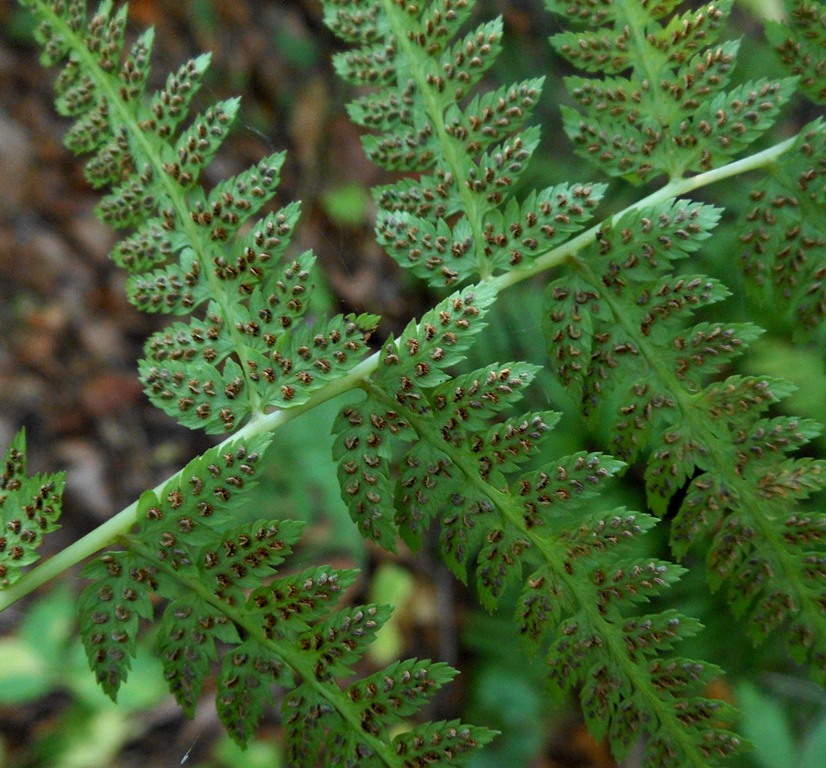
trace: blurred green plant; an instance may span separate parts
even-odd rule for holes
[[[76,598],[69,585],[58,585],[32,603],[14,634],[0,638],[0,708],[18,708],[57,693],[68,697],[68,702],[59,712],[56,720],[41,730],[32,749],[19,760],[12,754],[8,754],[2,764],[7,768],[85,768],[112,764],[125,744],[136,737],[135,716],[152,709],[169,696],[159,660],[144,643],[134,661],[133,672],[128,684],[124,685],[117,706],[106,696],[89,676],[88,665],[77,631]]]
[[[736,699],[741,713],[739,725],[741,732],[751,742],[752,750],[748,755],[749,763],[758,768],[821,768],[826,754],[826,696],[821,689],[817,693],[816,706],[802,698],[800,694],[780,693],[759,687],[753,683],[744,681],[735,688]]]
[[[497,19],[477,23],[469,0],[323,0],[325,20],[346,46],[332,59],[337,73],[357,88],[348,113],[364,130],[364,153],[389,175],[371,194],[351,183],[331,187],[320,203],[332,221],[355,229],[375,216],[377,240],[400,265],[430,285],[437,305],[370,353],[379,318],[368,314],[337,315],[314,270],[314,255],[289,248],[300,207],[266,207],[278,185],[284,155],[276,154],[209,190],[198,181],[240,109],[234,98],[215,104],[182,127],[208,64],[206,56],[187,63],[157,93],[146,93],[152,32],[125,46],[126,14],[107,2],[88,18],[84,2],[31,0],[46,64],[61,64],[57,108],[75,121],[66,138],[71,150],[90,154],[88,181],[108,190],[98,210],[105,222],[130,231],[112,255],[129,273],[127,295],[139,308],[179,318],[148,341],[140,373],[150,400],[186,426],[233,434],[80,542],[29,573],[22,572],[59,509],[59,480],[27,477],[22,434],[11,449],[0,488],[7,534],[2,543],[3,607],[107,544],[114,548],[84,571],[92,584],[81,597],[85,654],[112,698],[140,673],[138,627],[164,610],[157,632],[165,676],[186,713],[192,714],[216,656],[218,712],[235,740],[251,748],[239,759],[222,743],[217,764],[276,763],[281,759],[252,735],[274,685],[286,690],[282,707],[288,764],[336,763],[386,766],[532,764],[547,747],[549,721],[578,696],[584,722],[623,761],[640,749],[648,766],[745,765],[814,768],[824,741],[822,701],[794,719],[797,699],[761,688],[765,671],[826,677],[826,519],[810,498],[825,484],[818,424],[826,405],[812,381],[823,381],[826,128],[822,121],[774,126],[797,88],[816,103],[825,102],[826,16],[820,3],[787,2],[787,18],[767,29],[790,77],[781,77],[765,43],[720,39],[732,18],[732,4],[545,2],[560,27],[550,40],[570,74],[546,82]],[[484,607],[514,614],[514,622],[471,612],[461,636],[474,661],[466,714],[506,733],[485,753],[494,731],[450,721],[426,722],[435,692],[456,673],[444,663],[396,659],[407,651],[401,617],[391,618],[387,602],[404,607],[417,598],[415,577],[387,555],[378,565],[367,553],[399,548],[437,553]],[[7,645],[4,673],[18,704],[63,686],[80,700],[55,640],[44,658],[30,638],[63,631],[37,606]],[[122,745],[121,721],[90,719],[86,726],[104,758]],[[285,31],[280,42],[296,66],[316,61],[315,46]],[[48,758],[87,761],[65,723]],[[192,22],[208,34],[216,32],[215,6],[196,3]],[[317,566],[318,557],[374,568],[363,586],[349,568]],[[742,756],[730,703],[740,705],[740,730],[755,746]],[[368,604],[336,603],[350,584],[361,586]],[[539,133],[565,92],[562,127]],[[760,21],[779,17],[777,3],[750,3]],[[526,664],[524,642],[544,663]],[[744,682],[721,682],[723,665]],[[740,649],[747,634],[760,650]],[[608,180],[570,182],[588,173]]]

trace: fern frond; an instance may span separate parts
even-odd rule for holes
[[[784,161],[769,167],[766,174],[753,185],[750,194],[750,205],[745,217],[740,238],[743,244],[742,265],[749,285],[767,311],[789,326],[798,338],[823,340],[826,323],[826,229],[823,225],[822,213],[826,208],[826,203],[821,180],[826,164],[826,126],[818,120],[804,127]]]
[[[783,104],[792,96],[795,78],[751,81],[732,89],[728,88],[739,45],[731,42],[716,43],[732,7],[731,0],[707,4],[679,15],[673,14],[678,2],[656,3],[641,2],[592,4],[546,0],[546,7],[578,30],[559,33],[550,39],[555,49],[576,67],[603,78],[568,77],[566,87],[579,108],[563,108],[564,127],[577,153],[597,164],[607,173],[639,183],[666,174],[671,180],[689,173],[717,168],[763,134],[774,123]]]
[[[113,251],[113,259],[132,273],[127,284],[128,299],[143,311],[193,316],[189,323],[178,323],[149,339],[140,372],[150,400],[184,425],[213,432],[233,431],[246,419],[275,407],[284,408],[304,403],[315,389],[351,370],[368,351],[365,341],[379,320],[368,314],[317,320],[310,331],[305,317],[312,288],[313,255],[305,254],[285,263],[283,277],[279,277],[276,265],[287,247],[299,212],[295,203],[254,220],[276,195],[284,154],[275,154],[207,192],[198,180],[224,142],[241,107],[238,98],[216,103],[185,125],[190,104],[209,64],[208,55],[184,63],[161,90],[144,99],[152,34],[144,34],[126,53],[124,40],[125,6],[117,11],[107,2],[86,22],[82,3],[27,3],[41,23],[38,33],[50,64],[69,58],[56,83],[60,110],[75,119],[65,142],[75,153],[92,153],[86,173],[95,187],[111,187],[98,206],[99,217],[115,228],[133,230]],[[252,224],[250,234],[240,235],[241,227]]]
[[[381,167],[417,174],[373,191],[380,208],[376,224],[378,241],[399,264],[436,286],[451,286],[473,278],[530,266],[536,257],[585,226],[606,188],[602,185],[575,184],[554,186],[518,202],[511,192],[539,143],[538,127],[524,127],[538,101],[544,79],[536,78],[471,95],[501,51],[502,21],[496,18],[463,32],[474,3],[461,1],[414,4],[387,2],[356,3],[349,0],[325,0],[325,20],[337,35],[361,47],[336,55],[336,70],[348,81],[379,88],[349,104],[350,117],[358,124],[374,132],[362,137],[366,155]]]
[[[46,534],[58,528],[57,521],[61,513],[65,473],[27,476],[26,440],[25,431],[21,430],[12,441],[4,457],[0,479],[0,588],[5,588],[14,583],[22,574],[25,567],[36,561],[40,557],[37,552]]]
[[[597,233],[598,255],[583,260],[572,276],[559,278],[546,288],[545,333],[558,375],[589,419],[599,419],[604,413],[604,403],[615,386],[622,385],[620,416],[614,423],[613,452],[625,459],[633,458],[648,438],[662,409],[674,408],[673,397],[645,374],[653,365],[677,369],[690,388],[696,388],[707,363],[729,358],[743,347],[740,335],[754,336],[750,328],[696,326],[691,332],[681,328],[681,321],[703,306],[722,299],[729,293],[718,281],[698,275],[671,277],[670,264],[697,250],[720,218],[718,209],[694,203],[671,200],[653,208],[634,211]],[[658,358],[653,364],[640,347],[642,340],[656,346]]]
[[[333,428],[341,494],[363,537],[393,551],[400,536],[414,551],[434,524],[444,561],[491,612],[514,594],[519,631],[533,651],[544,655],[552,691],[578,691],[588,726],[621,760],[639,743],[650,766],[711,766],[738,750],[728,706],[707,696],[717,667],[675,655],[676,644],[700,631],[700,623],[673,610],[644,612],[681,578],[683,567],[647,554],[640,543],[657,518],[599,501],[627,461],[649,452],[645,481],[650,508],[660,516],[682,496],[671,527],[671,547],[678,559],[700,538],[708,543],[708,581],[724,593],[756,643],[783,629],[790,654],[822,679],[826,668],[826,517],[801,505],[824,486],[825,462],[794,455],[819,432],[815,423],[770,412],[790,387],[765,377],[729,375],[728,367],[762,331],[754,325],[692,317],[729,294],[721,282],[676,264],[698,250],[721,218],[719,209],[672,198],[711,181],[783,158],[754,195],[746,270],[791,306],[789,318],[818,333],[824,313],[820,224],[804,224],[820,206],[821,125],[815,122],[797,139],[703,177],[679,178],[718,167],[764,135],[791,94],[797,77],[729,85],[739,43],[717,41],[733,3],[728,0],[679,13],[680,2],[547,2],[572,28],[552,38],[556,49],[587,75],[567,79],[577,109],[564,109],[564,126],[582,155],[634,183],[668,175],[667,186],[589,231],[585,227],[608,187],[593,183],[560,183],[516,197],[512,192],[539,144],[539,129],[528,124],[543,87],[542,77],[490,88],[484,82],[501,49],[502,19],[471,25],[472,0],[323,0],[325,20],[352,47],[334,59],[339,76],[363,89],[349,107],[369,159],[403,177],[376,190],[378,240],[401,265],[440,288],[479,279],[478,285],[455,292],[364,360],[377,317],[365,314],[308,320],[315,257],[287,254],[300,212],[298,204],[274,205],[285,155],[277,153],[209,190],[201,181],[240,112],[233,98],[189,115],[210,57],[187,61],[156,93],[147,93],[152,31],[127,42],[125,9],[105,0],[91,17],[77,0],[26,0],[38,19],[44,62],[64,65],[56,85],[58,110],[74,120],[65,142],[75,152],[91,154],[85,175],[104,195],[96,213],[113,228],[127,230],[111,257],[129,272],[126,295],[137,308],[179,318],[147,341],[140,373],[150,399],[182,424],[218,433],[246,427],[128,507],[106,531],[115,548],[86,568],[90,585],[80,597],[82,635],[90,667],[112,699],[128,676],[142,626],[158,618],[157,643],[170,689],[190,717],[214,673],[217,713],[235,740],[245,745],[269,707],[280,701],[290,763],[377,766],[460,765],[494,733],[455,721],[406,724],[455,673],[445,665],[412,659],[359,678],[364,654],[391,613],[388,605],[338,603],[357,574],[323,565],[289,571],[301,524],[265,516],[239,521],[234,514],[256,482],[274,427],[345,389],[361,388],[362,398],[343,406]],[[499,290],[564,261],[570,269],[548,286],[544,326],[559,378],[597,428],[607,425],[612,455],[587,449],[556,458],[549,441],[558,413],[517,409],[539,369],[525,362],[487,362],[469,373],[454,370],[476,340]],[[57,516],[61,478],[41,478],[40,496],[25,483],[22,436],[12,447],[0,490],[1,514],[36,493],[25,515],[8,518],[0,546],[0,587],[13,581]],[[818,98],[820,19],[816,5],[797,3],[792,30],[770,32],[795,73]]]
[[[289,690],[282,709],[294,765],[311,765],[323,755],[330,759],[403,768],[410,735],[396,736],[393,728],[420,710],[437,689],[456,674],[448,665],[419,661],[398,662],[364,679],[353,681],[354,668],[391,612],[388,606],[372,605],[335,608],[344,588],[354,580],[356,572],[317,567],[297,574],[277,574],[300,537],[302,524],[287,520],[259,520],[238,525],[231,511],[256,484],[269,436],[239,440],[208,450],[158,492],[148,491],[140,499],[138,529],[119,538],[119,548],[88,564],[83,574],[91,582],[80,598],[81,632],[91,667],[106,693],[114,699],[135,655],[140,619],[152,620],[157,596],[168,600],[158,623],[158,645],[168,686],[185,712],[192,717],[208,677],[217,675],[216,699],[219,716],[232,737],[243,745],[250,738],[266,708],[274,703],[273,685]],[[493,731],[454,723],[431,723],[419,726],[455,756],[469,754],[492,738]]]
[[[307,322],[314,258],[309,252],[281,262],[300,214],[297,203],[272,211],[284,154],[275,154],[207,191],[198,181],[227,137],[241,105],[237,99],[218,102],[190,120],[187,113],[210,61],[206,55],[185,63],[156,94],[145,95],[153,33],[148,31],[126,50],[126,11],[105,0],[91,18],[86,17],[84,2],[27,2],[36,17],[46,63],[66,62],[57,82],[59,110],[74,119],[65,141],[72,151],[92,154],[85,171],[95,188],[108,188],[96,211],[112,228],[132,230],[113,252],[114,260],[129,271],[126,296],[141,310],[190,317],[150,337],[140,371],[150,399],[185,425],[226,432],[270,409],[303,404],[315,390],[346,374],[364,358],[367,338],[379,319],[366,313]],[[271,440],[265,429],[252,429],[198,457],[161,487],[144,493],[136,505],[138,525],[119,529],[114,550],[88,565],[84,573],[91,583],[80,597],[81,632],[89,663],[104,691],[113,699],[129,672],[141,625],[154,619],[155,605],[166,600],[158,625],[158,648],[169,687],[186,714],[192,716],[209,676],[217,669],[217,713],[233,737],[244,745],[273,699],[274,684],[290,690],[283,712],[293,762],[309,766],[322,757],[343,763],[402,767],[441,751],[445,765],[458,764],[493,737],[494,732],[454,722],[421,724],[402,737],[393,729],[417,712],[454,671],[429,661],[400,662],[379,673],[383,694],[372,681],[353,682],[354,668],[391,611],[380,605],[334,607],[344,586],[354,581],[354,572],[319,567],[297,574],[277,573],[300,536],[300,523],[266,518],[238,523],[234,512],[257,481],[261,457]],[[57,479],[42,483],[48,493],[30,516],[40,527],[37,533],[23,530],[31,551],[56,517]],[[21,438],[13,447],[4,488],[26,491]],[[474,312],[471,302],[455,311],[460,329]],[[440,342],[449,347],[453,323],[442,323]],[[12,556],[24,564],[32,558],[12,541]],[[445,356],[445,366],[467,345],[458,340]],[[428,336],[421,348],[438,355]]]
[[[823,74],[826,63],[826,15],[823,3],[816,0],[787,0],[783,3],[788,13],[788,24],[772,20],[766,23],[766,34],[779,56],[782,63],[791,74],[800,78],[799,89],[817,104],[826,104],[826,88],[823,84]]]
[[[716,670],[701,663],[660,658],[658,654],[697,630],[697,624],[674,613],[630,619],[636,604],[650,601],[678,579],[683,569],[663,561],[633,555],[628,546],[656,523],[653,517],[621,509],[595,511],[595,500],[625,464],[602,454],[581,452],[549,462],[539,459],[557,414],[529,413],[501,420],[522,397],[538,368],[522,363],[495,364],[448,380],[429,352],[436,343],[435,317],[448,325],[470,290],[447,299],[383,350],[383,363],[365,387],[367,398],[343,408],[335,427],[344,497],[354,518],[367,530],[380,524],[383,538],[395,539],[396,529],[411,547],[420,547],[424,530],[438,521],[442,554],[451,571],[464,581],[472,572],[481,604],[494,611],[508,589],[518,587],[521,593],[516,613],[520,630],[535,649],[548,647],[549,676],[559,692],[580,687],[584,712],[594,734],[609,736],[614,754],[621,759],[636,741],[648,737],[650,760],[662,759],[661,765],[709,765],[736,749],[738,740],[718,725],[728,717],[724,705],[697,696]],[[468,345],[474,330],[482,325],[486,307],[477,305],[472,324],[451,330]],[[394,477],[392,459],[396,449],[402,450],[399,473]],[[396,521],[387,516],[390,495],[395,495]],[[375,491],[375,509],[363,503]],[[680,668],[684,675],[669,675],[661,670]]]
[[[681,558],[700,538],[712,538],[708,562],[709,583],[716,589],[724,585],[736,615],[749,614],[751,636],[759,642],[780,625],[795,629],[787,636],[793,657],[809,659],[816,676],[822,677],[826,625],[822,622],[826,583],[816,564],[823,558],[815,540],[800,541],[784,535],[785,521],[799,519],[793,503],[824,487],[823,464],[805,459],[783,459],[782,454],[806,443],[817,431],[813,423],[792,419],[766,420],[764,411],[791,391],[787,384],[762,378],[734,376],[709,383],[709,378],[742,353],[761,331],[751,324],[714,322],[686,323],[697,309],[727,297],[728,292],[715,280],[697,275],[672,275],[672,262],[695,250],[717,222],[718,212],[700,204],[671,201],[655,207],[634,211],[599,232],[595,250],[573,260],[573,274],[549,284],[546,296],[546,332],[559,377],[595,424],[609,418],[612,450],[627,460],[652,447],[645,475],[649,506],[662,515],[673,497],[685,488],[685,498],[671,525],[671,549]]]
[[[105,555],[85,567],[85,577],[99,584],[97,590],[87,589],[78,600],[79,613],[83,619],[82,636],[90,666],[104,692],[114,699],[120,686],[127,678],[132,659],[136,654],[139,619],[149,618],[153,611],[150,595],[157,589],[156,567],[140,562],[137,557],[126,551],[117,551]]]

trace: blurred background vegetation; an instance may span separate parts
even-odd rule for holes
[[[30,18],[10,0],[0,0],[0,444],[5,445],[20,426],[27,427],[32,469],[69,472],[62,531],[46,544],[53,551],[72,542],[209,446],[207,437],[181,429],[145,401],[135,372],[143,341],[160,324],[130,308],[123,295],[124,276],[106,260],[115,236],[93,218],[96,197],[83,180],[81,164],[61,148],[64,124],[52,111],[51,77],[38,65]],[[242,116],[237,131],[211,168],[208,183],[238,172],[270,151],[289,150],[278,203],[302,199],[304,212],[295,248],[315,250],[326,282],[317,293],[315,312],[366,311],[383,315],[382,334],[396,332],[438,299],[397,267],[373,242],[370,187],[382,181],[382,172],[366,161],[344,108],[350,94],[332,73],[329,56],[340,47],[323,26],[318,0],[135,0],[130,13],[132,28],[156,25],[155,85],[183,60],[202,50],[213,51],[213,66],[198,105],[242,93]],[[339,402],[326,404],[278,431],[274,460],[249,513],[305,519],[308,525],[295,567],[319,561],[363,568],[352,597],[393,603],[397,610],[367,659],[377,666],[400,656],[430,657],[457,665],[463,673],[434,703],[428,718],[462,718],[502,730],[503,735],[473,763],[475,768],[605,768],[615,765],[605,747],[589,738],[571,701],[551,701],[544,689],[541,659],[530,660],[515,634],[507,607],[491,617],[479,609],[472,590],[454,581],[432,548],[392,556],[363,544],[339,499],[329,434]],[[0,765],[9,768],[130,768],[134,766],[210,768],[273,768],[281,765],[276,716],[244,754],[222,735],[208,689],[194,721],[185,720],[167,693],[147,636],[116,708],[96,689],[75,633],[73,603],[81,581],[75,573],[0,616]],[[740,729],[755,745],[737,768],[822,768],[826,763],[826,696],[770,644],[755,651],[721,600],[705,589],[701,552],[684,563],[690,570],[669,597],[671,605],[700,618],[707,629],[678,652],[717,663],[725,670],[712,694],[734,702],[743,712]],[[600,178],[574,156],[560,126],[558,104],[567,100],[562,83],[566,65],[554,57],[546,39],[558,28],[539,0],[478,0],[477,16],[504,15],[507,45],[490,80],[501,83],[547,74],[544,98],[535,118],[544,126],[541,148],[522,183],[526,188]],[[720,277],[736,294],[722,309],[734,319],[751,318],[769,330],[742,363],[743,369],[795,379],[800,391],[782,407],[792,413],[826,421],[826,390],[822,349],[794,347],[790,331],[750,303],[738,284],[736,233],[721,227],[695,268]],[[504,294],[467,366],[514,360],[544,363],[546,354],[540,331],[541,282],[520,285]],[[604,445],[603,434],[589,432],[562,390],[548,373],[534,387],[527,408],[563,411],[553,446],[558,455]],[[728,36],[743,38],[740,78],[774,75],[774,61],[762,38],[761,18],[778,14],[777,2],[737,3]],[[640,469],[633,467],[600,504],[645,509]],[[738,179],[701,192],[732,220],[743,202]],[[767,141],[783,138],[814,115],[799,100]],[[638,197],[637,190],[613,181],[601,214],[614,212]],[[667,558],[666,536],[662,529],[646,539],[651,552]],[[823,438],[809,450],[826,449]]]

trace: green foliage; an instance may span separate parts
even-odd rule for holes
[[[536,256],[582,228],[604,193],[604,185],[562,184],[532,193],[520,203],[509,189],[516,184],[539,143],[538,127],[525,127],[540,97],[543,77],[512,84],[470,98],[471,89],[491,67],[501,50],[502,23],[499,19],[480,25],[461,37],[456,37],[473,4],[456,0],[421,8],[417,5],[384,9],[381,3],[367,4],[376,23],[361,28],[365,10],[357,3],[329,2],[325,9],[327,24],[344,39],[360,43],[360,48],[335,55],[334,63],[339,74],[352,82],[381,87],[349,104],[348,112],[355,122],[376,133],[362,137],[366,155],[386,169],[416,172],[417,178],[407,177],[373,191],[380,209],[376,224],[377,240],[402,267],[437,286],[449,286],[473,277],[530,266]]]
[[[790,0],[787,4],[789,26],[780,22],[769,22],[766,26],[766,34],[778,53],[782,62],[792,74],[801,78],[798,87],[815,103],[823,104],[826,93],[822,80],[823,67],[826,56],[826,17],[821,3]]]
[[[534,648],[549,646],[547,657],[551,687],[562,693],[581,684],[584,715],[597,736],[609,735],[619,758],[642,734],[650,737],[649,759],[681,765],[706,764],[736,748],[737,741],[710,721],[726,718],[724,706],[700,697],[675,704],[675,694],[698,694],[715,670],[698,662],[657,658],[660,652],[697,631],[697,624],[673,611],[628,619],[635,603],[647,603],[680,577],[681,569],[664,561],[629,558],[624,545],[653,526],[653,518],[621,509],[595,513],[590,506],[605,482],[622,469],[623,463],[597,453],[581,452],[525,472],[523,466],[541,454],[557,415],[531,412],[503,421],[500,416],[520,400],[537,367],[518,363],[491,366],[448,380],[434,362],[433,349],[441,350],[437,317],[444,327],[455,327],[456,310],[474,309],[468,320],[479,327],[485,307],[471,291],[448,298],[384,350],[375,379],[366,387],[368,398],[361,404],[343,408],[336,425],[338,454],[352,517],[379,543],[396,540],[393,522],[381,513],[395,494],[399,533],[412,548],[420,548],[424,529],[438,520],[441,525],[440,544],[446,563],[461,580],[468,580],[468,565],[474,565],[479,600],[492,612],[509,586],[520,585],[521,594],[515,614],[519,629]],[[393,492],[389,476],[393,439],[414,444],[398,462],[403,467]],[[439,364],[455,350],[437,354]]]
[[[818,120],[802,129],[783,163],[770,167],[768,173],[755,185],[750,194],[751,207],[746,213],[740,238],[743,244],[742,262],[749,284],[766,310],[788,326],[799,339],[815,339],[822,345],[825,338],[826,290],[823,284],[826,268],[823,253],[826,237],[820,217],[807,215],[803,212],[821,210],[826,202],[822,181],[825,126]]]
[[[31,5],[42,20],[38,35],[45,48],[45,63],[55,64],[73,50],[56,83],[58,109],[75,120],[65,142],[73,152],[92,154],[85,171],[93,186],[111,188],[97,208],[100,218],[115,228],[133,230],[114,250],[113,259],[131,273],[127,286],[128,299],[142,311],[196,316],[188,323],[176,323],[148,339],[140,374],[150,400],[184,425],[213,432],[230,431],[267,408],[305,403],[311,392],[353,368],[367,351],[364,341],[379,319],[368,315],[320,319],[311,327],[303,321],[311,293],[314,258],[309,252],[277,266],[289,244],[299,211],[296,203],[255,219],[277,190],[284,154],[275,154],[207,192],[197,181],[224,142],[239,110],[238,98],[213,104],[181,131],[210,59],[205,55],[185,63],[148,101],[143,99],[152,39],[151,32],[137,40],[128,54],[124,52],[125,6],[115,13],[108,2],[86,23],[83,3]]]
[[[672,551],[680,558],[703,536],[711,537],[707,576],[713,590],[725,585],[734,613],[750,617],[749,635],[760,642],[783,623],[790,653],[799,661],[810,660],[814,676],[823,679],[826,626],[821,626],[826,588],[821,571],[822,552],[809,548],[821,540],[825,518],[819,513],[795,513],[794,503],[823,488],[823,462],[782,457],[818,435],[817,425],[793,418],[765,419],[764,412],[790,392],[783,382],[758,377],[718,376],[761,332],[754,324],[707,321],[687,327],[685,320],[697,310],[728,296],[721,283],[699,274],[673,275],[670,261],[696,250],[719,216],[706,206],[670,200],[653,207],[638,207],[596,232],[594,249],[570,260],[574,277],[558,279],[547,288],[546,333],[560,378],[581,402],[584,415],[605,420],[607,405],[618,413],[611,421],[613,452],[628,459],[651,447],[645,476],[649,505],[661,515],[678,492],[685,494],[671,526]],[[807,264],[805,250],[796,240],[814,250],[821,238],[800,221],[799,201],[811,185],[810,212],[818,206],[819,123],[804,130],[751,196],[760,205],[750,213],[743,240],[752,250],[745,263],[761,284],[772,274],[771,291],[787,288],[782,297],[800,328],[816,324],[819,278],[806,278],[819,267]],[[656,133],[707,135],[703,146],[711,153],[696,167],[684,142],[671,147],[656,140],[644,152],[647,166],[634,168],[640,180],[656,169],[674,175],[714,166],[737,142],[729,138],[732,115],[721,103],[747,105],[746,90],[785,92],[791,82],[779,80],[774,86],[751,84],[717,95],[705,91],[694,121],[714,105],[722,134],[705,134],[702,120],[692,130],[663,120]],[[682,63],[685,57],[667,53],[675,41],[683,49],[688,39],[713,40],[725,3],[670,22],[668,35],[649,34],[645,42],[669,55],[644,59],[650,72]],[[567,38],[557,38],[558,48],[576,63],[610,75],[628,65],[615,54],[575,56]],[[634,30],[632,15],[619,3],[612,7],[626,30]],[[773,115],[770,99],[754,111],[752,128],[766,127],[758,114]],[[634,122],[619,114],[605,117],[604,127],[622,117],[626,132]],[[665,80],[656,104],[671,106]],[[740,141],[757,138],[749,129],[737,132]],[[639,111],[647,117],[661,115],[654,106]],[[589,32],[579,39],[581,50],[588,51]],[[576,98],[581,82],[567,83]],[[611,162],[605,155],[593,156],[602,164]]]
[[[739,45],[735,42],[716,43],[732,7],[731,0],[706,5],[672,16],[679,2],[599,3],[545,1],[548,9],[563,16],[567,23],[584,29],[557,34],[550,40],[555,49],[575,66],[591,74],[605,77],[568,77],[566,87],[581,109],[563,108],[564,127],[578,154],[599,164],[602,171],[638,182],[664,174],[671,178],[719,166],[761,136],[771,126],[795,89],[793,79],[751,81],[729,89]]]
[[[664,186],[585,229],[601,202],[612,202],[609,184],[565,181],[514,194],[540,144],[540,128],[529,124],[545,83],[541,76],[502,86],[488,84],[504,36],[503,20],[476,21],[471,0],[323,0],[325,22],[349,47],[334,56],[335,72],[360,90],[347,111],[364,130],[363,150],[394,179],[374,189],[377,240],[398,263],[438,289],[455,291],[367,356],[377,317],[367,314],[308,319],[315,256],[290,250],[300,206],[273,206],[285,155],[276,153],[208,190],[198,180],[225,140],[241,106],[236,98],[218,102],[193,118],[188,114],[209,62],[207,55],[185,63],[157,93],[146,93],[153,32],[125,44],[126,11],[106,2],[88,19],[84,2],[30,0],[46,65],[64,65],[57,82],[57,108],[73,121],[65,142],[72,151],[88,154],[87,179],[104,193],[97,214],[114,228],[129,230],[111,255],[128,273],[127,296],[138,309],[182,317],[148,339],[139,371],[150,400],[185,426],[234,433],[120,514],[86,553],[113,546],[83,571],[90,584],[79,598],[81,637],[96,680],[113,700],[129,674],[143,625],[157,619],[157,648],[171,692],[190,717],[213,673],[218,716],[235,742],[247,745],[266,709],[280,702],[289,763],[383,766],[462,765],[494,732],[455,721],[420,722],[419,714],[456,672],[445,664],[411,659],[363,675],[363,659],[392,608],[341,598],[356,572],[317,564],[290,570],[302,524],[261,514],[238,516],[264,471],[276,428],[346,391],[359,389],[334,418],[332,451],[342,498],[362,537],[387,550],[421,549],[430,536],[453,575],[472,586],[488,612],[513,603],[514,624],[557,698],[576,692],[587,727],[622,761],[639,745],[645,766],[712,766],[739,751],[732,709],[711,691],[721,668],[674,652],[701,631],[701,622],[670,604],[669,591],[687,570],[656,551],[647,533],[666,517],[671,554],[689,564],[696,549],[705,555],[707,584],[723,594],[755,644],[783,634],[788,656],[826,681],[826,518],[808,500],[823,488],[826,462],[800,453],[819,432],[819,425],[776,409],[792,389],[786,382],[742,368],[741,356],[763,331],[718,309],[731,290],[695,264],[726,220],[721,209],[686,198],[692,190],[719,179],[762,169],[739,233],[746,279],[803,339],[821,339],[824,318],[823,125],[818,119],[781,144],[737,159],[770,129],[798,84],[817,101],[823,99],[821,4],[792,2],[790,26],[770,24],[769,35],[794,77],[733,81],[740,43],[720,40],[732,3],[727,1],[681,12],[679,2],[546,2],[566,28],[551,39],[552,48],[585,73],[564,82],[576,107],[562,107],[562,122],[576,152],[607,174],[640,185],[665,176]],[[587,441],[566,452],[553,440],[560,415],[546,407],[520,407],[543,366],[518,360],[461,367],[485,331],[501,290],[554,268],[533,326],[544,331],[548,367],[593,432]],[[1,487],[3,586],[13,586],[57,516],[62,477],[26,479],[22,433],[11,446]],[[643,485],[651,515],[614,499],[610,484],[626,471]]]
[[[13,440],[3,460],[3,471],[0,477],[0,552],[0,587],[6,587],[18,580],[22,574],[22,569],[40,558],[37,549],[42,543],[44,535],[58,527],[56,522],[61,513],[62,496],[65,474],[27,476],[27,465],[25,432],[21,430]]]
[[[169,687],[183,710],[191,717],[217,659],[216,711],[230,734],[242,746],[249,741],[266,707],[273,704],[273,685],[292,691],[284,700],[283,713],[290,737],[289,756],[298,764],[312,764],[323,755],[332,760],[374,759],[375,764],[403,765],[394,755],[406,753],[409,735],[395,736],[389,728],[417,711],[455,672],[445,665],[421,661],[397,662],[368,678],[341,687],[337,678],[348,678],[391,611],[387,605],[351,606],[334,610],[343,589],[354,580],[354,572],[321,567],[283,576],[275,574],[300,536],[302,524],[292,521],[263,520],[238,526],[230,512],[254,486],[268,436],[213,449],[196,459],[158,492],[145,492],[138,507],[139,529],[119,540],[123,548],[108,553],[88,565],[83,575],[91,582],[80,598],[81,631],[89,662],[105,692],[114,699],[127,675],[136,650],[140,618],[153,619],[155,594],[167,600],[158,624],[157,647]],[[441,739],[458,753],[475,749],[493,736],[488,730],[451,723],[426,723],[413,731],[431,739]],[[341,733],[341,739],[330,740],[329,733]]]

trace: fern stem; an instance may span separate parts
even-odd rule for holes
[[[632,204],[605,220],[593,226],[565,243],[538,256],[529,268],[510,271],[489,279],[488,283],[497,292],[564,263],[595,241],[598,233],[605,225],[606,221],[614,224],[631,211],[648,207],[685,194],[725,179],[765,167],[773,163],[792,147],[798,139],[796,135],[757,153],[709,171],[686,178],[674,179],[659,189]]]
[[[99,527],[30,571],[18,581],[0,594],[0,612],[67,569],[98,551],[129,531],[135,521],[137,502],[133,502]],[[180,218],[187,228],[187,233],[197,244],[202,236],[189,221],[187,199],[162,169],[161,159],[143,135],[134,116],[123,101],[109,75],[100,71],[81,38],[44,4],[38,3],[40,12],[74,41],[73,47],[84,60],[90,74],[97,75],[98,84],[117,111],[119,119],[126,125],[164,184]],[[760,152],[688,178],[676,179],[610,217],[609,221],[615,222],[630,211],[646,207],[720,181],[767,166],[775,162],[795,144],[797,135]],[[265,413],[253,407],[253,418],[225,441],[272,431],[305,412],[343,393],[362,385],[377,368],[380,354],[375,352],[343,376],[316,390],[304,404],[287,409]],[[512,271],[482,279],[497,292],[565,263],[596,240],[597,235],[604,225],[602,221],[565,243],[538,256],[529,268]],[[431,98],[427,109],[436,129],[444,132],[441,107]],[[227,311],[227,297],[221,286],[211,285],[223,311]],[[447,153],[455,152],[454,145],[445,133],[442,143]],[[211,273],[203,252],[198,251],[205,273]],[[468,216],[472,226],[478,230],[478,217]],[[472,214],[474,200],[468,199],[466,211]],[[392,19],[394,9],[388,1],[386,12]],[[160,489],[180,473],[176,473],[156,488]],[[400,45],[405,46],[406,35],[399,34]],[[452,166],[458,161],[454,156]]]
[[[10,587],[0,593],[0,612],[72,566],[111,543],[116,536],[125,534],[135,522],[136,503],[132,503],[105,523],[48,560],[38,565]],[[610,217],[607,221],[615,222],[631,211],[649,206],[685,194],[713,183],[770,165],[791,148],[798,139],[794,136],[760,152],[692,177],[674,180]],[[361,362],[345,375],[316,390],[304,404],[285,410],[280,409],[255,416],[239,430],[227,438],[225,442],[274,430],[303,413],[345,392],[362,385],[377,368],[381,353],[376,352]],[[530,268],[512,271],[484,280],[496,293],[564,263],[595,241],[605,222],[601,222],[563,244],[537,257]],[[176,473],[159,485],[159,489],[180,473]]]

